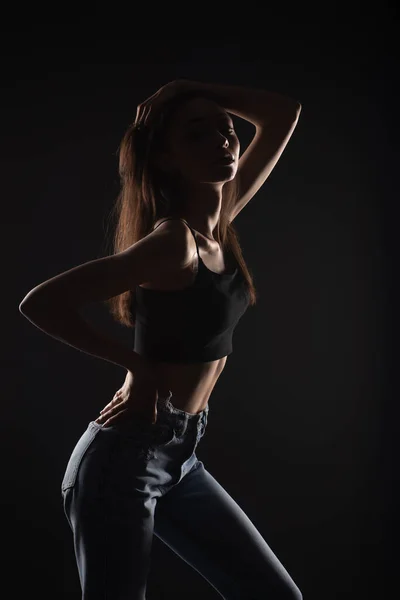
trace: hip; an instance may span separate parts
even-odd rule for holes
[[[197,414],[191,414],[172,405],[172,393],[165,397],[159,397],[157,403],[157,419],[155,423],[145,422],[135,419],[105,427],[91,420],[76,444],[70,456],[61,485],[62,494],[71,490],[83,497],[97,498],[101,490],[118,487],[123,483],[133,489],[138,489],[138,481],[152,483],[157,489],[167,481],[181,477],[186,468],[197,460],[195,456],[196,448],[206,429],[209,409],[208,405]]]

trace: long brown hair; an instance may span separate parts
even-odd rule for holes
[[[120,253],[150,233],[156,221],[163,217],[172,216],[182,208],[182,200],[172,178],[160,170],[153,159],[154,152],[163,147],[165,129],[173,113],[185,102],[194,97],[206,97],[218,102],[214,95],[190,91],[182,93],[163,104],[162,109],[150,128],[134,122],[129,126],[122,139],[118,149],[119,159],[120,190],[109,216],[109,227],[115,219],[114,232],[110,238],[112,246],[110,255]],[[246,281],[250,305],[255,305],[257,296],[252,276],[244,260],[238,234],[233,224],[228,222],[230,211],[238,197],[239,189],[238,174],[234,179],[225,183],[222,190],[221,210],[217,228],[217,240],[223,252],[232,252]],[[134,290],[127,291],[105,301],[114,319],[123,325],[133,329],[135,323],[134,316],[131,311],[131,304],[134,297]]]

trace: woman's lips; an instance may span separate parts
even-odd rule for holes
[[[228,155],[230,156],[226,156],[222,157],[215,161],[218,164],[232,164],[234,161],[234,159],[232,155]]]

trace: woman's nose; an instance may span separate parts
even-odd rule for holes
[[[218,146],[219,147],[222,145],[223,148],[227,148],[229,145],[229,140],[221,131],[217,131],[216,134],[216,138]]]
[[[224,136],[220,135],[220,136],[217,141],[217,146],[220,147],[227,148],[229,145],[229,140]]]

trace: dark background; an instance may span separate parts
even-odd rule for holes
[[[50,26],[41,34],[8,28],[2,38],[1,117],[3,284],[3,405],[2,530],[6,559],[2,582],[19,599],[31,593],[44,599],[81,597],[70,530],[62,510],[60,483],[70,454],[79,436],[121,385],[126,375],[121,368],[73,349],[42,333],[19,313],[18,304],[31,288],[56,274],[104,254],[106,219],[118,192],[117,147],[140,102],[170,80],[180,78],[248,86],[287,94],[301,102],[303,109],[291,140],[266,183],[235,220],[245,257],[254,274],[259,300],[241,321],[234,335],[234,352],[212,394],[207,432],[196,454],[247,513],[300,587],[306,600],[388,598],[392,567],[398,451],[392,344],[394,281],[392,270],[398,196],[394,192],[396,111],[394,41],[397,28],[394,16],[384,5],[378,14],[357,13],[276,25],[270,20],[259,35],[249,27],[247,35],[230,32],[231,19],[225,18],[226,39],[155,34],[139,40],[140,27],[132,35],[104,34],[91,37],[73,25],[64,31]],[[217,593],[202,577],[155,538],[148,599],[217,599]],[[86,318],[130,345],[132,332],[114,323],[101,305],[86,311]],[[254,132],[252,125],[235,117],[243,152]]]

